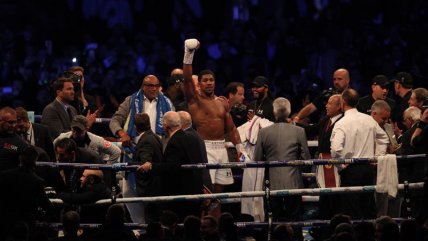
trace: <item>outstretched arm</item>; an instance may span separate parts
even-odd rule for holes
[[[297,115],[293,118],[293,121],[298,122],[298,121],[307,117],[318,109],[317,108],[312,102],[301,109]]]
[[[185,50],[183,62],[184,87],[184,94],[188,103],[192,102],[195,100],[196,96],[196,89],[192,79],[193,69],[192,67],[193,57],[196,50],[199,46],[199,41],[195,39],[188,39],[186,40],[185,41],[185,47],[184,45]]]

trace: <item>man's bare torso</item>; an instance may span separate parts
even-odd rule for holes
[[[189,103],[189,112],[191,115],[198,132],[204,140],[220,140],[224,139],[225,127],[225,121],[226,109],[221,99],[206,97],[199,95],[194,103]]]

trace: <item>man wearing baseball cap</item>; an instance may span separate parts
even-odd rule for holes
[[[253,94],[254,101],[248,106],[248,118],[251,119],[254,114],[259,116],[263,118],[269,119],[270,121],[274,121],[273,108],[273,104],[272,106],[273,100],[270,95],[268,81],[267,77],[261,76],[256,76],[251,83],[251,90]]]
[[[399,98],[399,99],[391,117],[392,117],[392,121],[396,123],[399,129],[400,129],[404,131],[407,129],[403,123],[403,114],[404,112],[409,106],[408,102],[410,98],[412,93],[413,82],[413,78],[410,73],[404,72],[400,72],[395,75],[395,76],[392,81],[394,81],[394,89],[396,94]]]
[[[65,138],[69,138],[73,139],[76,143],[78,147],[81,147],[87,150],[92,151],[98,154],[99,160],[104,160],[104,156],[108,156],[107,161],[111,163],[118,161],[121,153],[121,149],[117,146],[99,136],[87,131],[88,127],[88,118],[82,115],[77,115],[72,118],[71,124],[71,131],[64,133],[60,134],[54,141],[54,145],[61,139]]]
[[[371,84],[372,93],[361,98],[356,108],[360,112],[371,115],[371,108],[374,102],[378,100],[383,100],[387,102],[392,110],[395,106],[395,101],[387,96],[389,91],[390,85],[391,82],[388,79],[385,75],[376,75],[372,80],[372,86]]]

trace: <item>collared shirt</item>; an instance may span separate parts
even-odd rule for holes
[[[30,126],[28,130],[27,131],[27,137],[26,137],[29,144],[33,146],[35,145],[34,131],[33,128],[32,124],[30,122]]]
[[[68,113],[67,110],[68,109],[70,105],[68,105],[63,102],[58,98],[56,98],[56,102],[57,100],[63,107],[66,113]]]
[[[157,102],[158,98],[157,97],[155,98],[151,101],[145,96],[144,97],[144,108],[143,112],[148,114],[150,118],[150,123],[151,129],[155,134],[156,132],[156,124],[157,106]]]
[[[344,113],[344,117],[339,120],[335,125],[330,139],[331,143],[331,153],[332,157],[345,158],[351,158],[372,157],[376,155],[382,155],[386,153],[387,145],[389,142],[387,134],[385,132],[371,116],[359,112],[354,108],[349,110]]]
[[[145,132],[140,133],[138,136],[135,137],[135,143],[138,143],[142,136]]]
[[[340,117],[342,117],[343,114],[341,113],[335,116],[330,118],[331,119],[331,123],[335,123]]]

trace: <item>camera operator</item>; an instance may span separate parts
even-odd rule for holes
[[[97,109],[94,96],[89,95],[84,93],[84,85],[85,81],[84,74],[84,68],[80,66],[71,66],[64,74],[64,76],[73,80],[73,84],[75,89],[75,94],[74,101],[70,104],[75,107],[78,112],[78,114],[85,115],[85,116],[89,113],[96,113]]]

